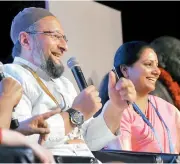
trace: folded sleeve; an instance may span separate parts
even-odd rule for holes
[[[92,151],[96,151],[101,150],[105,145],[106,147],[107,143],[115,139],[116,139],[117,136],[113,134],[109,128],[108,128],[104,119],[103,115],[99,115],[98,117],[94,118],[92,118],[86,121],[83,126],[83,130],[84,138],[86,143],[90,149]]]

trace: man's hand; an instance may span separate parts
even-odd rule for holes
[[[133,103],[136,99],[136,91],[134,85],[131,81],[131,80],[124,78],[120,78],[118,82],[116,84],[116,79],[115,75],[113,71],[112,70],[109,74],[109,79],[108,90],[110,101],[113,105],[116,108],[123,111],[125,109],[129,106],[128,105],[127,101],[131,103]]]
[[[128,106],[128,105],[127,101],[131,103],[135,101],[136,99],[136,92],[135,88],[133,84],[130,80],[125,78],[120,78],[117,83],[116,81],[116,77],[114,72],[112,70],[109,74],[109,76],[108,91],[110,100],[105,104],[104,111],[105,111],[103,116],[107,126],[111,131],[114,134],[116,134],[117,130],[119,130],[121,120],[123,113],[123,112]]]
[[[93,116],[102,106],[101,102],[101,98],[99,97],[99,93],[93,85],[92,85],[88,87],[81,92],[75,99],[73,103],[72,108],[77,110],[83,113],[85,118],[85,120],[86,120]]]
[[[22,96],[22,90],[23,92],[21,85],[15,80],[9,77],[8,77],[6,78],[5,78],[1,81],[0,86],[0,94],[3,98],[7,99],[13,103],[12,105],[15,106],[18,104]]]
[[[37,115],[28,119],[24,121],[20,122],[20,126],[18,127],[17,131],[25,135],[40,134],[39,143],[41,144],[46,140],[47,136],[50,132],[48,125],[46,121],[46,119],[47,119],[56,114],[60,113],[60,110],[55,110],[39,115]]]
[[[47,164],[47,163],[51,163],[55,164],[55,161],[53,156],[52,153],[38,144],[33,144],[35,143],[31,144],[33,143],[29,144],[29,147],[34,151],[35,155],[39,158],[41,162]]]
[[[10,130],[6,129],[2,129],[1,132],[2,136],[1,141],[3,145],[12,146],[21,146],[30,147],[33,151],[34,152],[36,157],[40,160],[41,163],[55,163],[52,153],[38,144],[39,143],[35,143],[29,142],[29,141],[25,136],[15,131]]]
[[[0,127],[4,128],[8,128],[10,127],[12,112],[14,108],[19,102],[22,96],[22,88],[20,84],[15,80],[9,77],[5,78],[0,82]]]

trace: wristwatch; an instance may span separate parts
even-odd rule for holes
[[[82,113],[72,108],[70,108],[67,110],[65,111],[69,113],[69,117],[72,124],[77,126],[81,126],[84,122],[84,117]]]

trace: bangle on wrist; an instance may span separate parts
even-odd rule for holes
[[[2,144],[2,128],[0,128],[0,144]]]

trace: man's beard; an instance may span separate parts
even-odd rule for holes
[[[64,72],[64,67],[61,61],[60,62],[59,64],[54,63],[52,58],[51,57],[50,55],[46,61],[45,56],[45,54],[42,49],[38,41],[36,39],[35,42],[36,43],[34,48],[33,51],[32,55],[36,57],[33,58],[38,58],[35,56],[40,56],[39,63],[41,63],[40,66],[42,69],[43,70],[52,78],[55,79],[60,77]]]
[[[62,75],[64,71],[64,67],[61,61],[60,64],[55,64],[52,59],[53,58],[49,57],[46,62],[45,67],[46,68],[44,68],[46,72],[50,77],[54,79],[58,78]]]

